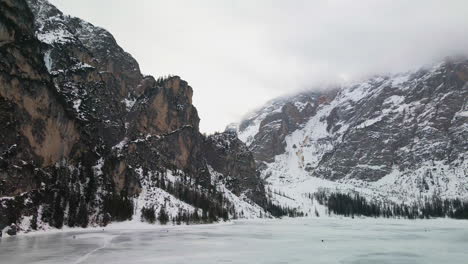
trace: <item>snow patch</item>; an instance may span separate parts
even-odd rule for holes
[[[102,176],[103,174],[102,169],[104,165],[104,159],[101,157],[97,162],[97,164],[96,165],[92,167],[94,172],[94,175],[97,176]]]
[[[68,31],[61,28],[58,28],[52,31],[38,32],[36,36],[37,36],[38,40],[42,42],[50,45],[57,44],[64,44],[70,42],[74,39],[74,36]]]
[[[121,101],[121,102],[125,104],[127,112],[131,111],[131,110],[135,104],[137,100],[135,99],[137,98],[131,99],[126,98]]]
[[[53,64],[51,57],[51,50],[47,50],[44,54],[44,62],[47,69],[50,74],[52,70],[52,62]]]

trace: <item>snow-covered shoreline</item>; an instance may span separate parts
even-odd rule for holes
[[[337,221],[335,220],[346,222],[353,221],[374,222],[378,221],[390,223],[399,223],[403,224],[414,223],[433,223],[435,226],[440,224],[449,222],[458,223],[466,223],[468,228],[468,220],[462,219],[445,218],[415,219],[400,218],[370,217],[364,217],[362,216],[353,218],[336,215],[320,217],[286,217],[273,219],[269,218],[241,219],[222,221],[216,223],[196,224],[183,224],[179,225],[169,224],[165,225],[157,224],[152,224],[135,220],[131,220],[122,222],[115,222],[103,227],[101,226],[95,226],[83,228],[79,227],[64,227],[60,229],[50,227],[47,229],[28,231],[30,232],[19,231],[16,236],[10,236],[4,232],[3,234],[3,238],[13,237],[34,236],[68,233],[98,232],[115,231],[132,231],[183,230],[188,230],[206,228],[214,228],[222,226],[227,226],[245,223],[262,224],[295,222],[314,221],[324,222],[329,221]]]
[[[179,228],[186,228],[206,226],[217,226],[232,225],[233,221],[220,222],[216,223],[206,224],[189,224],[191,225],[183,224],[179,225],[167,224],[168,225],[152,224],[148,223],[134,220],[128,221],[111,223],[106,226],[95,226],[83,228],[81,227],[64,227],[60,229],[54,228],[52,227],[45,229],[29,231],[28,232],[20,231],[14,236],[10,236],[4,232],[2,237],[28,236],[45,235],[63,233],[78,233],[83,232],[104,231],[129,230],[127,231],[136,230],[159,230]]]

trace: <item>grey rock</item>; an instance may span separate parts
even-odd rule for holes
[[[6,231],[7,234],[11,236],[15,236],[17,234],[18,230],[17,226],[15,224],[11,224]]]
[[[7,212],[19,217],[7,220],[18,223],[22,216],[34,216],[31,229],[37,228],[37,217],[39,208],[45,208],[52,213],[43,215],[41,221],[59,228],[64,225],[75,226],[87,226],[88,222],[104,225],[113,220],[125,220],[133,214],[132,208],[122,208],[130,198],[138,196],[143,188],[157,188],[158,180],[169,172],[175,175],[182,185],[195,191],[203,192],[214,188],[208,166],[212,160],[203,152],[211,142],[200,133],[198,112],[192,103],[193,89],[177,75],[158,79],[141,74],[137,61],[120,47],[109,32],[80,19],[65,15],[46,0],[0,0],[0,83],[0,121],[2,125],[0,137],[0,225],[4,222],[3,216]],[[263,183],[258,176],[255,166],[243,166],[243,162],[254,163],[250,155],[237,166],[235,160],[229,160],[229,165],[243,169],[230,175],[238,180],[245,191],[234,185],[229,187],[237,193],[248,192],[250,197],[264,197]],[[70,207],[69,216],[66,220],[63,213],[65,207]],[[123,217],[115,208],[127,211]],[[232,155],[243,149],[231,149]],[[226,203],[222,205],[226,211],[230,209]],[[15,197],[12,201],[2,197]],[[188,204],[196,202],[187,200]]]

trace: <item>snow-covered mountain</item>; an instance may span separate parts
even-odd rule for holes
[[[420,200],[424,197],[435,195],[442,198],[468,198],[468,59],[449,59],[441,63],[417,71],[385,76],[379,76],[360,82],[320,91],[303,92],[295,95],[276,99],[250,114],[236,126],[229,126],[237,130],[240,139],[246,143],[253,153],[262,175],[277,195],[276,200],[281,204],[301,207],[306,213],[314,207],[307,194],[323,190],[346,192],[358,192],[366,197],[378,200],[386,200],[400,203]]]
[[[109,222],[133,219],[152,221],[159,216],[161,221],[210,222],[219,219],[268,215],[261,206],[266,207],[265,186],[257,173],[253,157],[244,144],[228,132],[207,137],[199,132],[199,117],[196,109],[192,104],[193,89],[178,76],[155,79],[140,72],[137,61],[120,47],[108,31],[77,18],[65,15],[46,0],[0,0],[0,132],[0,229],[15,223],[21,231],[25,231],[50,227],[104,225]]]
[[[462,59],[447,61],[428,69],[398,75],[375,77],[361,83],[301,93],[271,101],[237,125],[229,127],[225,132],[207,136],[199,132],[200,119],[192,101],[193,89],[177,75],[158,79],[141,74],[137,61],[120,47],[108,31],[77,18],[65,15],[46,0],[0,0],[0,151],[0,229],[11,233],[64,226],[105,225],[112,221],[168,221],[193,223],[212,222],[218,219],[267,217],[287,214],[316,216],[326,214],[326,209],[313,194],[322,190],[355,191],[373,200],[401,202],[417,201],[426,196],[446,198],[468,198],[468,86],[468,61]]]

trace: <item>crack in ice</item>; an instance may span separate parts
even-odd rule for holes
[[[109,246],[110,245],[112,240],[117,237],[121,235],[121,231],[118,235],[109,237],[110,238],[104,238],[104,242],[102,246],[94,249],[82,256],[74,262],[72,263],[74,264],[78,264],[82,263],[86,260],[92,255],[98,251],[103,249]]]

